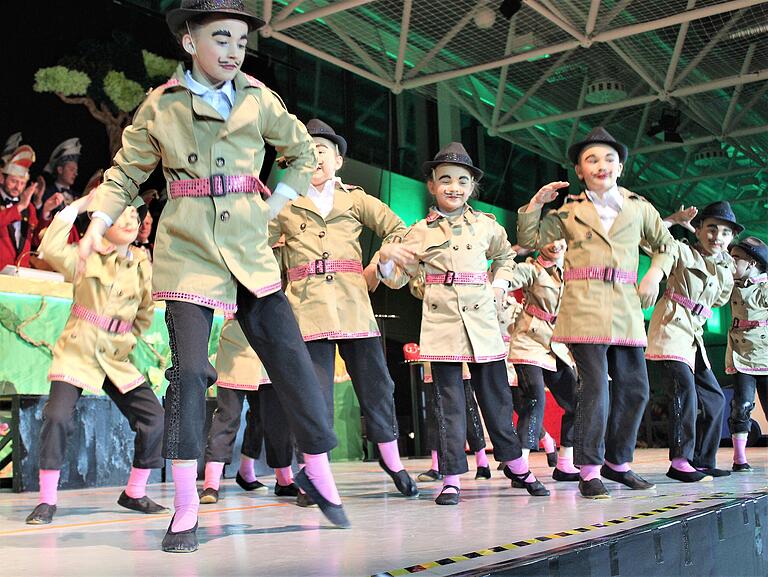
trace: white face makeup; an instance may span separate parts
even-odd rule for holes
[[[428,191],[434,196],[437,207],[441,212],[451,213],[463,207],[471,196],[475,186],[475,181],[468,169],[462,166],[453,164],[440,164],[433,171],[433,178],[427,181]]]
[[[730,225],[716,218],[705,218],[696,229],[695,234],[701,246],[707,254],[716,255],[726,250],[733,239],[733,230]]]
[[[233,79],[242,65],[246,52],[248,29],[248,25],[241,20],[229,18],[213,18],[193,27],[182,38],[182,45],[187,52],[193,55],[193,67],[192,72],[194,79],[206,86],[217,87],[225,82]]]
[[[596,144],[584,148],[580,155],[579,162],[575,167],[576,175],[584,181],[587,190],[598,193],[606,192],[616,185],[624,166],[619,160],[619,153],[612,147],[602,144]]]
[[[317,188],[321,187],[329,180],[334,179],[336,172],[343,166],[343,158],[338,154],[336,145],[331,141],[327,139],[319,137],[313,137],[317,152],[318,158],[318,164],[311,178],[311,184]]]

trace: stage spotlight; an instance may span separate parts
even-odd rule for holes
[[[522,5],[522,0],[504,0],[501,4],[499,8],[500,13],[506,18],[509,19],[521,9]]]
[[[668,143],[672,142],[676,143],[680,143],[684,142],[682,136],[677,132],[681,121],[681,114],[679,110],[673,109],[663,109],[659,121],[651,125],[646,132],[647,136],[652,137],[662,132],[664,133],[664,141]]]

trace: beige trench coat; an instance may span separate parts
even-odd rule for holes
[[[248,342],[237,320],[229,319],[224,323],[220,337],[216,360],[216,370],[219,375],[215,385],[225,388],[243,390],[258,390],[259,386],[271,382],[259,358]]]
[[[54,348],[53,359],[48,376],[49,380],[59,380],[93,392],[100,392],[106,376],[123,394],[142,384],[146,380],[128,359],[136,344],[137,337],[149,328],[153,320],[154,303],[151,297],[151,265],[144,251],[130,246],[130,258],[119,256],[114,252],[109,255],[92,254],[87,261],[84,275],[74,286],[73,302],[103,316],[133,323],[132,330],[123,334],[111,333],[73,315],[70,316]],[[46,261],[69,282],[74,282],[78,258],[77,245],[67,244],[72,223],[57,216],[48,228],[40,246]]]
[[[729,331],[726,355],[726,373],[731,374],[738,372],[754,375],[763,375],[768,374],[768,325],[749,329],[736,329],[732,327]],[[731,295],[731,311],[733,319],[756,321],[768,321],[768,275],[764,274],[753,280],[737,280]]]
[[[727,303],[733,287],[732,260],[729,255],[723,254],[721,259],[702,255],[698,250],[681,241],[676,241],[668,247],[668,254],[674,257],[675,263],[667,279],[667,290],[692,300],[710,309],[722,306]],[[696,314],[664,294],[655,305],[648,331],[649,343],[645,356],[649,360],[672,360],[686,363],[691,369],[695,371],[696,350],[698,346],[707,368],[711,368],[703,341],[703,328],[707,320],[704,316]]]
[[[150,93],[123,134],[123,144],[114,161],[115,165],[107,171],[89,210],[105,212],[113,221],[138,194],[138,188],[161,161],[167,182],[210,177],[217,174],[258,176],[264,159],[265,142],[272,145],[291,162],[282,180],[300,194],[306,193],[317,160],[314,145],[304,126],[293,115],[288,113],[279,97],[258,81],[242,73],[234,77],[236,100],[227,121],[199,96],[191,94],[186,85],[181,65],[171,80]],[[230,312],[236,311],[236,287],[238,281],[258,297],[280,290],[279,268],[268,243],[268,208],[258,193],[230,193],[220,197],[185,197],[168,200],[159,221],[155,243],[153,294],[156,300],[182,300]]]
[[[574,369],[574,362],[566,345],[552,341],[555,323],[535,316],[525,308],[531,305],[551,315],[558,316],[564,285],[562,279],[562,270],[556,265],[548,267],[543,266],[540,260],[529,258],[526,262],[518,265],[514,271],[510,290],[523,289],[525,303],[513,326],[508,330],[511,336],[508,360],[514,364],[534,365],[550,371],[556,371],[556,356]]]
[[[403,239],[403,244],[414,251],[420,263],[406,270],[396,267],[390,278],[382,278],[383,282],[392,288],[400,288],[417,276],[422,265],[426,275],[435,274],[445,275],[449,270],[458,273],[487,273],[487,261],[492,259],[491,276],[509,281],[515,266],[513,249],[508,241],[506,232],[491,215],[477,212],[468,205],[463,214],[449,219],[434,211],[426,218],[413,225]],[[480,363],[506,359],[507,349],[500,332],[491,282],[483,284],[426,284],[424,292],[420,345],[422,359],[432,361]]]
[[[350,261],[362,265],[362,250],[358,239],[366,226],[386,242],[404,234],[407,228],[399,217],[381,201],[367,194],[359,187],[336,183],[332,212],[323,218],[314,202],[307,196],[299,197],[284,207],[271,228],[271,239],[276,241],[280,234],[285,234],[285,244],[281,249],[281,264],[287,277],[286,295],[292,307],[305,341],[324,339],[342,339],[376,337],[380,334],[373,312],[364,276],[356,272],[329,272],[322,274],[312,274],[300,280],[291,281],[288,272],[295,267],[310,264],[320,259]]]
[[[653,263],[668,273],[673,260],[665,252],[673,240],[655,208],[642,197],[621,187],[619,191],[624,197],[623,206],[610,231],[605,231],[594,206],[585,193],[571,196],[560,209],[551,211],[541,220],[539,212],[526,213],[527,206],[522,207],[518,214],[518,243],[524,247],[539,248],[554,240],[564,238],[568,244],[564,265],[565,275],[571,269],[590,267],[608,267],[630,272],[638,271],[640,242],[645,239],[653,252]],[[553,341],[568,343],[587,343],[632,346],[646,346],[647,342],[640,300],[635,284],[612,283],[601,280],[575,280],[566,282],[558,319],[554,330]]]

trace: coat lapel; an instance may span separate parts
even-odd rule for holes
[[[326,222],[350,210],[353,205],[349,193],[347,193],[337,181],[334,191],[334,199],[331,211],[325,218]]]
[[[318,208],[315,204],[308,196],[304,195],[299,196],[291,202],[293,207],[311,212],[316,215],[320,218],[322,218]]]
[[[590,227],[591,229],[607,242],[610,242],[608,235],[605,231],[596,209],[594,205],[585,194],[585,201],[578,203],[574,203],[573,210],[576,219]]]

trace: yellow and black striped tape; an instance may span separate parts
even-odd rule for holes
[[[370,577],[399,577],[425,571],[440,566],[444,566],[521,548],[538,543],[542,543],[556,539],[587,533],[592,531],[622,524],[631,521],[644,519],[692,505],[712,500],[718,500],[736,497],[736,493],[715,493],[689,501],[686,501],[623,517],[603,522],[528,539],[448,557],[403,568],[375,574]]]

